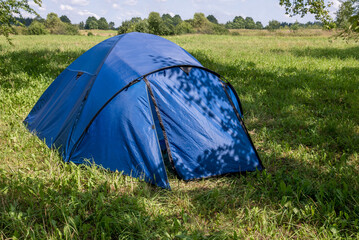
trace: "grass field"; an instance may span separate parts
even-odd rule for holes
[[[96,167],[81,166],[63,163],[56,152],[50,150],[37,138],[29,133],[21,123],[42,93],[63,69],[90,47],[106,38],[102,36],[13,36],[14,47],[8,45],[4,39],[0,40],[0,239],[226,239],[280,239],[297,238],[302,239],[359,238],[359,48],[358,44],[329,39],[325,36],[303,37],[253,36],[222,36],[188,35],[169,38],[193,54],[204,66],[220,73],[233,83],[241,99],[245,114],[245,122],[266,168],[265,172],[187,182],[171,177],[172,191],[163,190],[131,178]]]

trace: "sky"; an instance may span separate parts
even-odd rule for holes
[[[41,17],[46,18],[47,14],[51,12],[56,12],[59,16],[64,15],[68,16],[73,23],[85,22],[89,16],[95,16],[96,18],[105,17],[108,22],[113,21],[116,27],[121,26],[122,21],[129,20],[133,17],[147,18],[149,13],[153,11],[158,12],[161,14],[168,13],[172,15],[179,14],[183,20],[193,18],[194,13],[202,11],[206,16],[212,14],[218,19],[219,23],[225,23],[232,20],[236,16],[251,17],[256,21],[261,21],[264,26],[271,20],[275,20],[289,22],[294,22],[296,21],[304,23],[310,21],[315,21],[314,16],[308,15],[303,18],[299,17],[290,17],[285,14],[284,8],[279,5],[279,0],[43,0],[41,8],[30,0],[30,5],[39,13]],[[334,3],[330,10],[333,16],[340,5],[339,0],[333,0]],[[28,15],[24,14],[23,17],[31,17]]]

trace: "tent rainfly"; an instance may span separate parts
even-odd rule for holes
[[[88,162],[87,158],[107,169],[116,170],[170,190],[166,169],[167,165],[183,180],[198,179],[230,173],[262,170],[263,166],[242,120],[242,111],[239,99],[233,87],[218,74],[202,66],[195,58],[182,48],[168,40],[154,35],[141,33],[129,33],[110,38],[98,44],[83,54],[63,71],[45,91],[24,121],[26,126],[49,146],[58,149],[64,160],[79,164]]]

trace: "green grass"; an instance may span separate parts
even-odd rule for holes
[[[141,181],[99,168],[63,163],[56,152],[50,150],[38,139],[29,133],[21,123],[42,93],[61,71],[85,51],[106,38],[98,36],[13,36],[14,47],[9,46],[3,38],[0,42],[0,239],[175,239],[248,239],[297,238],[302,239],[359,238],[359,45],[352,43],[347,44],[340,40],[330,41],[326,37],[222,36],[189,35],[168,38],[190,51],[204,66],[220,73],[232,82],[239,94],[245,113],[245,122],[266,168],[264,172],[187,182],[171,177],[170,181],[173,191],[168,191],[153,187]]]

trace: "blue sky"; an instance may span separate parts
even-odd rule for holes
[[[236,16],[251,17],[256,21],[260,21],[265,25],[272,19],[289,22],[294,22],[297,20],[300,22],[315,21],[314,17],[309,15],[303,18],[297,17],[289,18],[285,13],[284,9],[279,4],[279,0],[101,0],[43,0],[42,8],[31,2],[29,3],[44,19],[49,12],[56,12],[59,16],[63,15],[67,15],[73,23],[78,23],[86,20],[88,16],[105,17],[109,23],[111,21],[115,22],[116,27],[120,25],[122,21],[131,19],[133,17],[138,17],[146,18],[151,11],[155,11],[161,14],[166,13],[170,13],[171,15],[178,14],[184,19],[192,18],[194,13],[198,12],[202,12],[206,15],[213,14],[221,24],[231,20]],[[334,4],[331,10],[334,13],[338,8],[340,4],[338,0],[334,0]],[[29,15],[23,15],[26,17]]]

